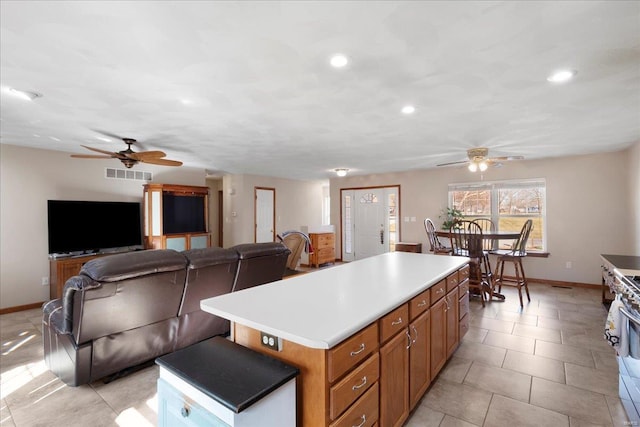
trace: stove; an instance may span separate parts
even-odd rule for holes
[[[626,320],[624,326],[628,332],[628,354],[617,356],[619,371],[619,396],[630,421],[630,425],[640,425],[640,257],[613,255],[601,255],[602,261],[603,302],[611,301],[618,294],[623,304],[620,311]]]

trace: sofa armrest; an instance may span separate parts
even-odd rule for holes
[[[71,328],[64,319],[62,308],[62,299],[56,299],[46,302],[43,306],[43,323],[48,326],[60,335],[71,335]]]

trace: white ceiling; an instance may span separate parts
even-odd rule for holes
[[[355,174],[430,168],[440,163],[465,159],[468,147],[488,146],[492,155],[524,155],[527,159],[620,150],[640,140],[640,1],[449,2],[275,1],[252,2],[90,1],[1,1],[1,143],[87,154],[80,144],[116,152],[127,147],[119,140],[103,141],[99,131],[136,139],[141,143],[135,150],[163,149],[169,158],[214,172],[245,173],[303,179],[329,178],[334,168],[349,168]],[[575,80],[562,85],[548,83],[545,77],[560,67],[578,70]],[[6,87],[39,92],[43,97],[30,102],[10,96]],[[336,52],[345,53],[351,61],[345,69],[333,69],[327,61]],[[406,103],[417,107],[410,117],[399,112]],[[116,166],[117,160],[75,160]]]

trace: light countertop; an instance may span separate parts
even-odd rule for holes
[[[469,258],[400,252],[392,252],[337,266],[201,301],[202,310],[241,324],[311,348],[329,349],[392,310],[441,280],[467,263]]]

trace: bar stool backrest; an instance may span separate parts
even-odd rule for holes
[[[524,224],[522,228],[518,239],[514,243],[512,250],[512,255],[521,257],[526,256],[526,247],[529,236],[533,227],[532,220],[528,219]]]

